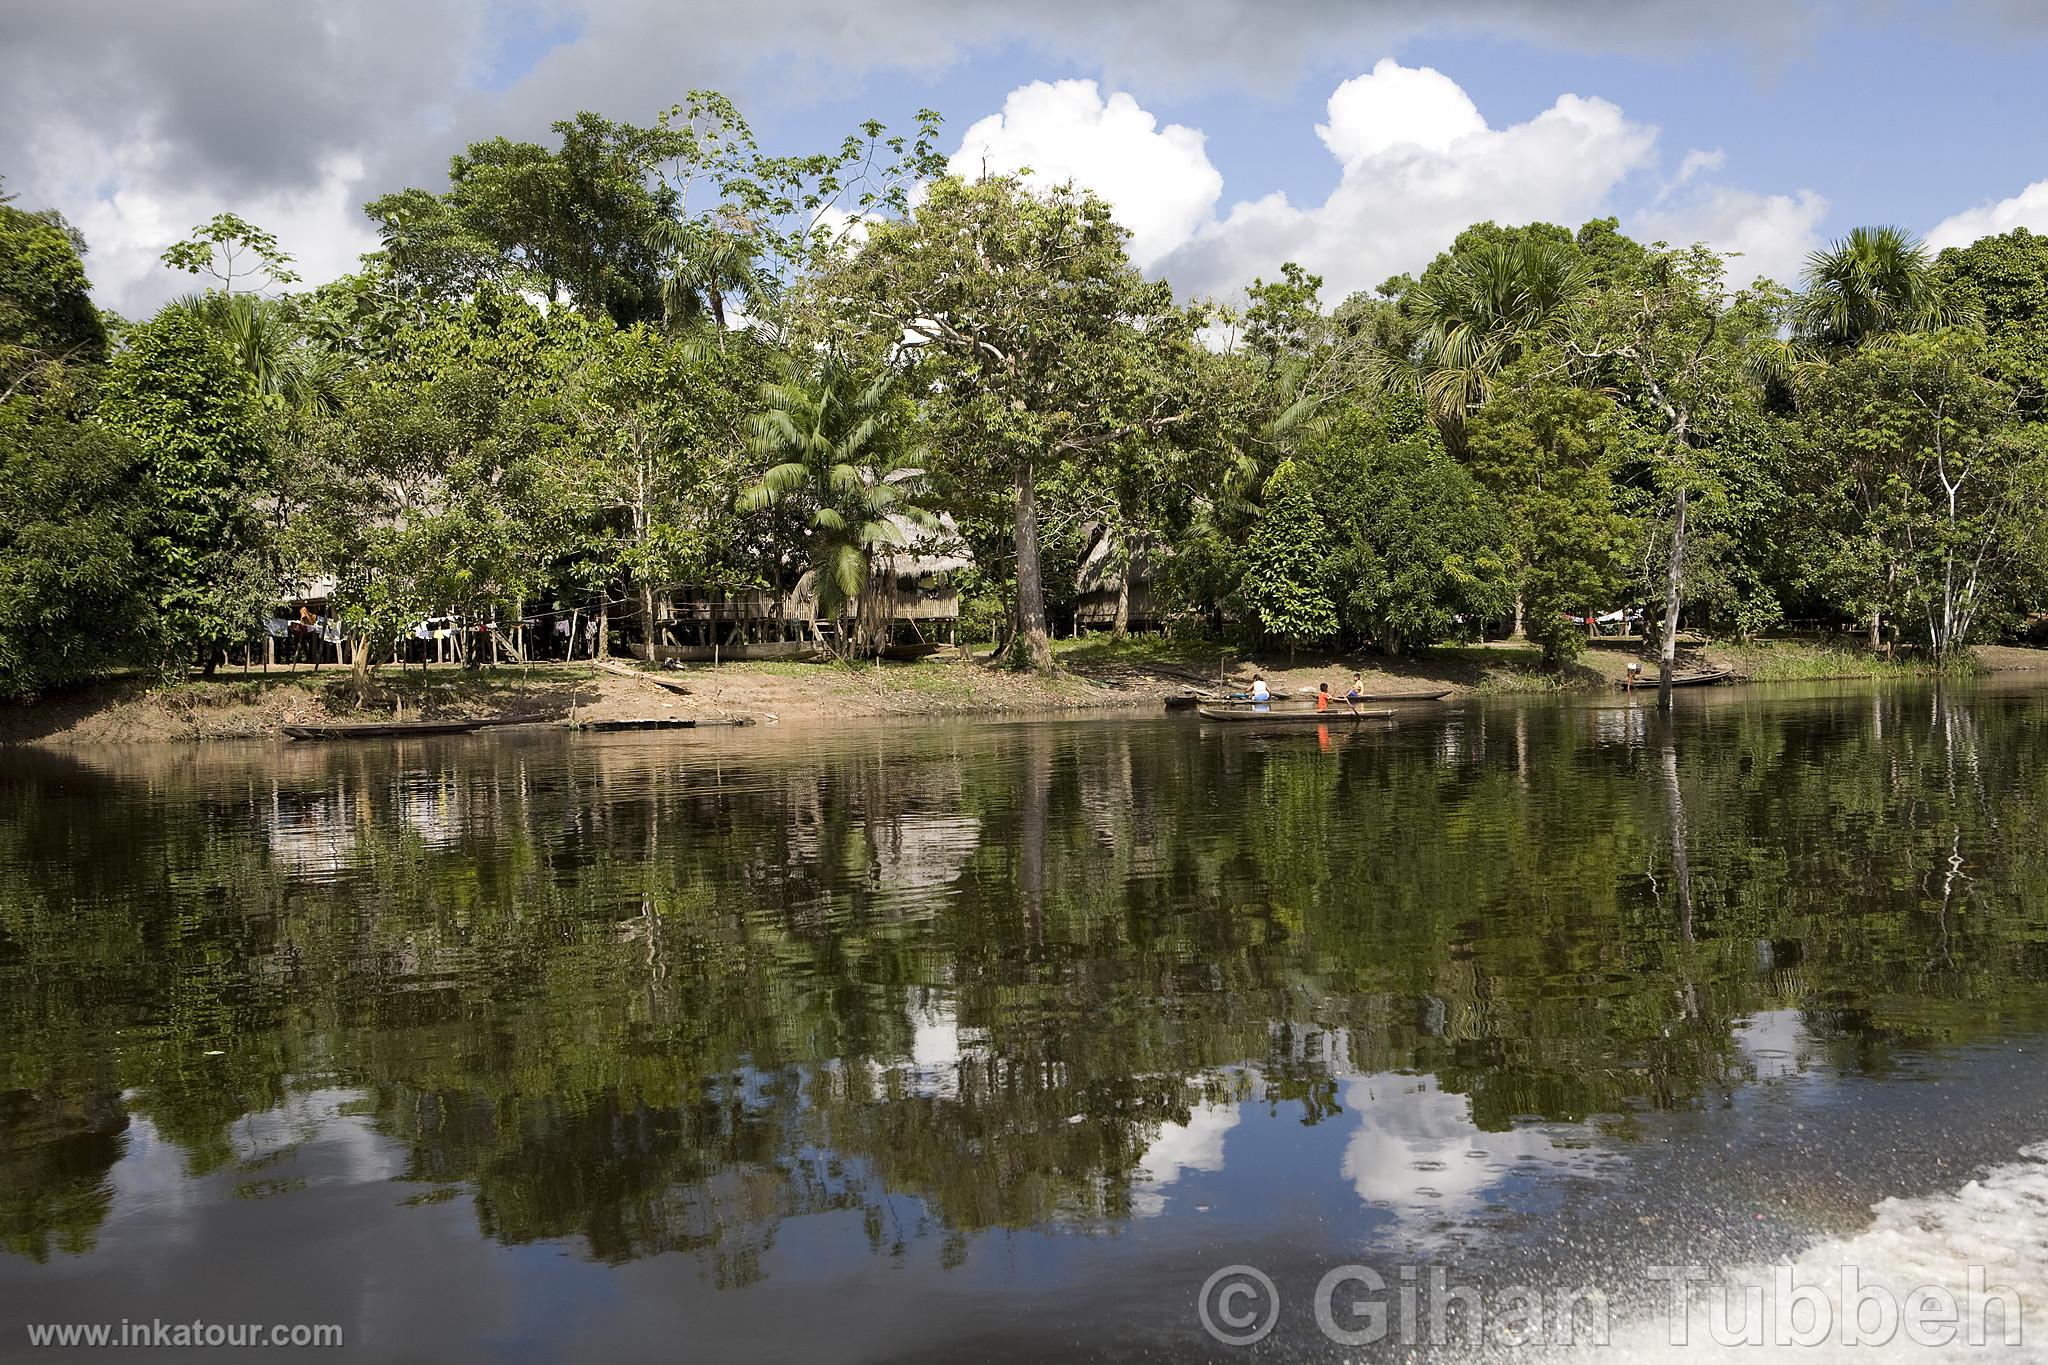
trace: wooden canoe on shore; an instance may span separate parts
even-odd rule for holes
[[[1674,673],[1671,682],[1672,687],[1710,685],[1722,681],[1732,676],[1732,669],[1702,670],[1682,674]],[[1640,680],[1634,681],[1625,678],[1616,681],[1615,686],[1627,690],[1655,690],[1660,686],[1657,674],[1646,672]]]
[[[329,740],[391,738],[467,734],[484,728],[551,724],[555,719],[547,716],[510,716],[470,719],[345,723],[292,724],[280,727],[282,733],[293,740]]]
[[[448,720],[440,721],[287,725],[281,727],[283,735],[295,740],[335,740],[466,734],[492,723],[486,720]]]
[[[1391,708],[1351,710],[1347,707],[1335,706],[1326,711],[1302,710],[1259,710],[1248,706],[1216,707],[1205,705],[1198,708],[1198,714],[1205,720],[1236,723],[1319,723],[1388,718],[1395,714]]]
[[[653,717],[583,721],[571,727],[581,731],[610,732],[701,728],[727,726],[736,727],[755,724],[751,717],[724,718],[720,717]]]

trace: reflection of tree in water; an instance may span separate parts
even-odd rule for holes
[[[416,1180],[467,1184],[487,1235],[510,1242],[573,1236],[606,1261],[683,1249],[719,1284],[754,1280],[784,1218],[858,1209],[878,1252],[980,1230],[1156,1212],[1180,1172],[1213,1169],[1239,1105],[1314,1122],[1354,1111],[1358,1075],[1427,1072],[1414,1124],[1508,1134],[1517,1115],[1565,1119],[1700,1102],[1755,1071],[1759,1049],[1739,1025],[1760,1010],[1800,1019],[1801,1054],[1882,1070],[1894,1048],[1974,1036],[2044,1012],[2042,744],[2025,702],[1900,696],[1608,720],[1553,707],[1470,713],[1321,747],[1309,737],[1206,742],[1195,729],[1031,725],[984,732],[867,733],[799,752],[640,745],[446,745],[406,753],[403,770],[370,750],[125,757],[109,772],[50,755],[10,757],[0,781],[0,1158],[19,1197],[5,1206],[8,1247],[29,1254],[84,1245],[104,1213],[128,1099],[202,1172],[235,1160],[228,1126],[310,1083],[360,1088]]]
[[[105,1175],[122,1154],[129,1119],[116,1093],[88,1088],[75,1091],[59,1082],[33,1091],[19,1090],[0,1095],[0,1247],[41,1263],[54,1251],[75,1254],[90,1250],[112,1202]]]

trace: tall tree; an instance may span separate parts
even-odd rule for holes
[[[225,345],[197,317],[173,308],[129,332],[127,348],[111,361],[99,419],[134,443],[141,455],[151,508],[148,550],[158,596],[159,614],[169,657],[195,658],[210,672],[224,644],[245,638],[278,589],[274,575],[259,556],[260,523],[252,500],[269,485],[270,456],[252,383]]]
[[[1609,605],[1624,580],[1626,557],[1635,529],[1617,501],[1613,484],[1615,456],[1608,439],[1617,421],[1614,401],[1571,382],[1562,358],[1554,350],[1525,358],[1501,377],[1487,406],[1474,416],[1468,430],[1468,466],[1501,503],[1516,585],[1515,630],[1537,640],[1552,667],[1570,661],[1585,640],[1585,631],[1565,618]]]
[[[1969,246],[1942,251],[1933,269],[1939,289],[1955,311],[1979,319],[1989,341],[1992,372],[2013,388],[2022,418],[2029,421],[2048,421],[2048,237],[2019,228],[2002,235],[1985,237]]]
[[[780,379],[762,388],[762,407],[753,418],[750,448],[766,467],[737,500],[743,512],[784,504],[794,505],[805,524],[819,612],[834,622],[851,602],[861,648],[872,644],[881,622],[871,608],[869,589],[878,562],[909,546],[914,532],[935,527],[936,519],[920,501],[926,453],[908,443],[910,407],[896,392],[897,377],[889,372],[861,375],[836,356],[817,361],[789,360]]]
[[[1799,339],[1822,349],[1850,349],[1890,333],[1927,330],[1963,319],[1937,286],[1927,252],[1919,239],[1897,227],[1856,227],[1846,237],[1809,256],[1805,272],[1805,287],[1795,306],[1795,318]]]
[[[1668,706],[1680,616],[1685,602],[1692,501],[1716,486],[1712,457],[1716,429],[1751,401],[1747,340],[1775,320],[1769,310],[1751,295],[1727,290],[1723,260],[1705,247],[1649,252],[1640,274],[1591,296],[1582,310],[1567,348],[1594,383],[1609,382],[1619,391],[1617,434],[1644,468],[1669,513],[1664,535],[1663,608],[1660,641],[1660,706]]]
[[[263,281],[269,288],[282,288],[298,282],[300,276],[292,267],[294,258],[283,251],[274,234],[233,214],[225,212],[194,228],[191,236],[167,249],[160,258],[167,266],[195,275],[212,275],[222,292],[235,293],[237,282]]]
[[[1263,489],[1263,507],[1250,537],[1240,597],[1262,634],[1290,646],[1323,640],[1337,633],[1336,606],[1330,594],[1329,532],[1315,503],[1311,472],[1290,459],[1276,467]]]
[[[1496,376],[1524,353],[1562,338],[1589,286],[1592,275],[1574,244],[1529,232],[1508,241],[1487,241],[1453,254],[1440,270],[1428,271],[1404,300],[1404,306],[1420,325],[1421,380],[1427,403],[1453,449],[1462,452],[1464,422],[1487,398]]]
[[[0,196],[0,403],[42,377],[56,379],[65,368],[95,364],[106,358],[107,332],[98,311],[92,304],[82,258],[84,242],[55,212],[32,213],[16,208]]]
[[[1037,194],[1011,178],[941,179],[906,220],[876,223],[859,253],[824,282],[823,302],[875,336],[913,338],[932,383],[943,393],[944,435],[954,453],[1012,488],[1016,584],[1014,647],[1022,664],[1051,668],[1042,573],[1038,497],[1040,478],[1081,454],[1187,421],[1180,387],[1194,367],[1192,333],[1199,319],[1174,307],[1167,287],[1143,281],[1124,253],[1125,237],[1104,200],[1068,185]]]
[[[1934,659],[1948,659],[1969,641],[1992,605],[2006,600],[2018,580],[2039,576],[2048,539],[2039,510],[2048,500],[2048,439],[2038,425],[2019,423],[2012,389],[1992,375],[1991,347],[1976,328],[1909,335],[1849,355],[1815,376],[1805,399],[1820,450],[1857,469],[1871,500],[1860,527],[1870,597],[1913,621]]]

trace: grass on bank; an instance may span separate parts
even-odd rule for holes
[[[1869,649],[1803,641],[1760,639],[1745,644],[1720,646],[1711,651],[1746,680],[1765,682],[1852,679],[1922,678],[1945,672],[1975,673],[1981,668],[1970,656],[1943,666],[1919,654],[1891,656],[1873,653]]]

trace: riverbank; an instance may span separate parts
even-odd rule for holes
[[[1060,672],[1042,677],[987,667],[976,658],[950,655],[912,663],[866,664],[747,662],[648,670],[636,666],[551,663],[475,670],[455,666],[378,670],[363,697],[347,670],[238,672],[174,683],[122,678],[24,704],[0,707],[0,743],[78,744],[275,737],[285,725],[368,721],[519,718],[556,725],[644,718],[752,719],[761,723],[822,724],[845,719],[1035,713],[1157,707],[1163,695],[1189,687],[1240,689],[1259,673],[1278,691],[1310,694],[1323,682],[1341,692],[1359,672],[1372,692],[1448,690],[1461,695],[1602,690],[1620,678],[1636,649],[1626,642],[1601,642],[1562,673],[1543,670],[1535,648],[1516,643],[1438,647],[1401,660],[1369,655],[1256,655],[1199,642],[1099,637],[1057,644]],[[1689,649],[1687,664],[1725,668],[1748,682],[1927,676],[1928,666],[1804,641],[1766,641]],[[1975,651],[1974,666],[1984,672],[2048,672],[2048,651],[1987,645]]]

